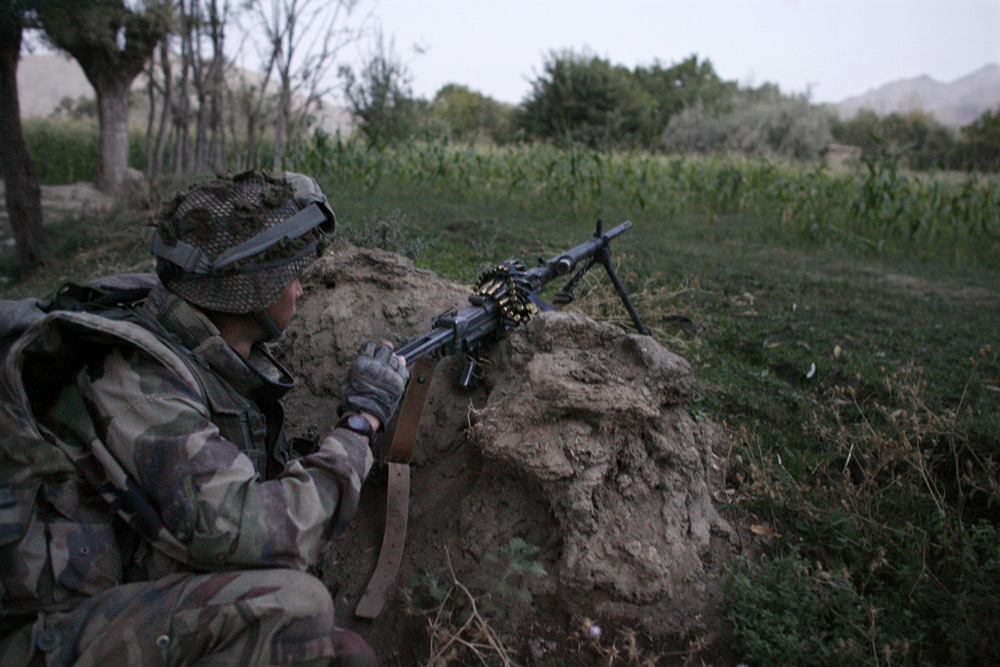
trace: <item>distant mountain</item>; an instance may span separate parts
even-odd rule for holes
[[[988,110],[1000,108],[1000,64],[990,64],[970,74],[949,83],[939,82],[926,75],[910,79],[894,81],[860,95],[849,98],[835,105],[842,117],[849,118],[861,109],[866,108],[881,114],[897,112],[905,113],[920,110],[933,114],[938,121],[948,126],[959,127],[967,125]]]

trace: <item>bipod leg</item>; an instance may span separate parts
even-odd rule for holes
[[[641,335],[650,335],[648,331],[641,321],[639,316],[624,286],[618,277],[612,263],[610,253],[607,246],[600,251],[600,256],[599,260],[605,268],[613,284],[636,328]]]

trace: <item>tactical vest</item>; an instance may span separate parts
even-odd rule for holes
[[[135,565],[136,553],[155,554],[157,571],[172,563],[175,569],[187,563],[187,549],[160,524],[157,514],[124,471],[97,460],[94,453],[69,444],[39,422],[67,382],[71,382],[85,362],[106,353],[112,347],[136,347],[176,373],[183,381],[199,387],[212,419],[223,436],[246,453],[262,478],[270,465],[278,469],[290,458],[281,431],[282,412],[278,401],[265,403],[265,410],[215,373],[206,361],[157,329],[123,319],[111,319],[90,313],[58,311],[34,325],[13,344],[0,370],[0,596],[0,623],[9,626],[38,611],[76,607],[82,599],[125,582],[147,578],[149,570]],[[107,545],[107,549],[93,549],[95,543]]]

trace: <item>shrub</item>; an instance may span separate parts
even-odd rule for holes
[[[676,115],[668,124],[661,141],[663,149],[672,153],[713,153],[736,152],[760,155],[771,155],[802,159],[816,159],[831,142],[830,119],[825,111],[812,105],[803,97],[772,96],[768,99],[755,100],[745,95],[737,98],[728,110],[712,110],[700,105],[693,106]]]
[[[61,185],[93,181],[99,154],[97,121],[86,117],[77,119],[56,115],[45,118],[32,118],[24,120],[24,135],[40,183],[46,185]],[[129,140],[129,166],[142,169],[145,162],[145,138],[142,133],[132,131]]]
[[[569,143],[579,143],[590,147],[643,146],[655,121],[657,107],[652,96],[635,81],[628,70],[590,54],[565,51],[550,54],[543,67],[544,73],[532,83],[532,90],[525,102],[517,123],[529,137]]]
[[[830,570],[793,554],[775,559],[753,574],[738,568],[732,570],[727,582],[727,616],[740,643],[741,657],[749,663],[763,665],[796,665],[802,667],[862,663],[871,645],[868,635],[875,610],[868,607],[856,589],[847,569]]]
[[[833,136],[838,142],[860,147],[864,158],[874,158],[881,154],[890,153],[899,156],[904,166],[914,169],[946,168],[954,159],[955,141],[954,132],[937,121],[930,115],[922,112],[894,113],[882,116],[869,109],[861,109],[852,118],[845,120],[836,119],[832,125]]]

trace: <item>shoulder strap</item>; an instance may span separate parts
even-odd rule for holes
[[[82,283],[67,283],[59,289],[46,308],[48,312],[59,310],[92,312],[101,313],[110,309],[120,308],[134,305],[147,297],[149,292],[160,283],[155,274],[145,273],[126,273],[100,278]]]
[[[42,355],[57,356],[71,346],[84,346],[85,342],[136,347],[173,371],[188,385],[202,390],[199,380],[182,358],[142,325],[85,312],[56,311],[45,316],[25,331],[14,343],[0,369],[0,389],[4,402],[4,408],[21,426],[26,436],[50,442],[65,452],[84,476],[90,480],[121,517],[141,534],[158,550],[177,561],[187,562],[187,547],[165,529],[141,491],[111,454],[100,446],[99,442],[92,443],[92,453],[100,464],[99,471],[87,460],[81,460],[77,453],[67,449],[65,444],[36,421],[27,390],[22,380],[27,358]]]

